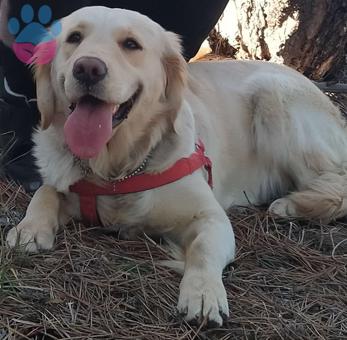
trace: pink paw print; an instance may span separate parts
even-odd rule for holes
[[[15,36],[15,41],[12,46],[13,51],[19,60],[26,64],[46,64],[52,61],[56,52],[56,37],[61,33],[62,27],[60,21],[56,21],[48,28],[44,27],[52,20],[52,12],[50,7],[46,5],[41,6],[38,12],[38,21],[34,21],[35,15],[33,8],[27,4],[21,8],[21,21],[25,24],[22,28],[19,20],[14,17],[10,18],[8,24],[8,29],[11,34]]]

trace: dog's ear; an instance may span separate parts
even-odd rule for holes
[[[55,105],[56,101],[51,81],[51,64],[35,65],[34,70],[34,74],[36,82],[37,100],[38,108],[41,114],[41,127],[43,130],[47,129],[50,125],[52,121],[55,110]]]
[[[179,37],[175,34],[171,32],[165,32],[167,40],[167,45],[164,53],[162,57],[162,61],[166,76],[166,80],[165,97],[166,101],[175,108],[177,108],[180,106],[182,99],[182,93],[186,85],[187,81],[187,64],[181,53],[181,45]]]

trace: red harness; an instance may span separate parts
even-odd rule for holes
[[[212,162],[205,154],[205,146],[200,140],[196,147],[196,151],[187,158],[180,158],[173,166],[159,174],[142,174],[119,181],[109,182],[105,182],[101,186],[83,179],[70,186],[70,191],[79,194],[81,215],[84,220],[94,224],[98,224],[99,220],[97,212],[96,198],[100,195],[112,195],[136,193],[160,187],[178,180],[193,173],[197,170],[203,167],[208,171],[208,183],[212,189],[213,184],[212,179]]]

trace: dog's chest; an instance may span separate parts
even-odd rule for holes
[[[59,138],[57,138],[57,133],[52,134],[48,134],[44,131],[35,135],[36,143],[35,151],[41,173],[44,178],[46,184],[50,185],[56,188],[58,192],[66,193],[66,208],[72,216],[79,217],[79,200],[78,195],[69,195],[69,187],[84,177],[84,170],[67,149]],[[150,209],[151,205],[151,192],[142,192],[142,193],[108,196],[97,196],[97,212],[101,220],[105,226],[111,226],[116,224],[131,225],[143,224]]]
[[[73,155],[68,150],[65,145],[64,140],[58,130],[51,127],[47,130],[36,132],[33,137],[35,144],[34,152],[37,161],[37,165],[44,180],[45,184],[53,186],[59,192],[66,192],[69,190],[69,186],[81,179],[83,175],[79,167],[75,163]]]
[[[151,205],[150,193],[146,192],[142,192],[144,193],[127,194],[111,196],[97,196],[97,211],[102,224],[106,226],[112,226],[117,224],[128,225],[137,225],[146,223],[148,213],[149,213]]]

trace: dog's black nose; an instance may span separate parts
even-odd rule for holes
[[[80,57],[75,63],[73,67],[73,75],[81,84],[89,86],[94,85],[100,81],[104,79],[107,73],[107,68],[105,63],[101,60],[97,58],[93,57]]]

